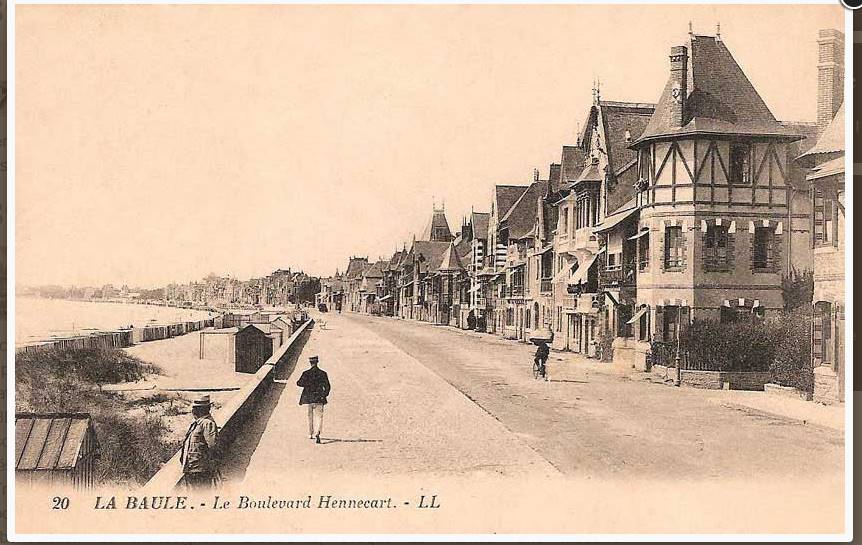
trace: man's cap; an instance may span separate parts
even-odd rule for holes
[[[317,363],[319,360],[318,356],[310,356],[309,358],[309,362],[312,363]]]
[[[192,403],[192,407],[210,407],[212,404],[210,400],[210,396],[207,394],[201,395],[194,399]]]

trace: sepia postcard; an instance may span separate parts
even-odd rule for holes
[[[14,4],[9,7],[9,362],[7,421],[8,534],[11,540],[578,540],[771,539],[850,540],[852,447],[849,443],[852,359],[849,279],[853,245],[845,195],[852,76],[850,12],[835,1],[810,4],[159,4]]]

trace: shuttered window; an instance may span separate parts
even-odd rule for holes
[[[665,230],[664,264],[665,268],[681,268],[685,266],[684,257],[684,240],[681,226],[668,226]]]
[[[753,267],[756,269],[772,269],[775,265],[775,237],[774,228],[770,227],[755,227],[753,250]]]
[[[724,226],[712,225],[707,227],[704,239],[704,266],[708,269],[721,269],[727,267],[729,260],[729,239],[728,228]]]

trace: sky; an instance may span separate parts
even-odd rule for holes
[[[713,34],[720,21],[722,38],[778,120],[815,120],[818,29],[843,27],[843,9],[835,5],[694,6],[676,5],[430,6],[194,6],[69,6],[23,5],[16,6],[15,255],[17,285],[100,285],[108,283],[153,287],[199,279],[211,272],[247,280],[285,267],[325,276],[344,269],[350,256],[386,257],[423,230],[435,202],[443,204],[453,230],[471,210],[488,211],[494,184],[530,183],[535,167],[546,177],[549,164],[560,160],[562,144],[572,144],[591,103],[593,80],[600,78],[602,100],[657,102],[668,75],[670,46],[685,44],[690,20],[696,34]]]

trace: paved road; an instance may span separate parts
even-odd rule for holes
[[[523,475],[560,473],[581,478],[614,477],[724,479],[771,478],[792,475],[840,477],[843,467],[843,433],[741,407],[730,407],[714,402],[721,393],[651,384],[594,371],[569,355],[565,363],[554,353],[551,359],[552,382],[535,381],[530,374],[532,347],[499,338],[408,321],[351,314],[327,314],[327,330],[315,327],[299,359],[298,368],[273,392],[261,418],[246,437],[245,453],[229,472],[235,476],[293,474],[312,463],[315,473],[364,475],[469,474]],[[310,354],[319,354],[322,367],[330,373],[334,388],[324,421],[324,445],[317,446],[307,439],[305,408],[297,405],[299,390],[295,383]],[[290,463],[285,465],[284,451],[290,451]]]
[[[494,418],[420,363],[387,340],[365,329],[361,322],[341,316],[328,317],[327,329],[315,326],[296,363],[296,368],[288,371],[265,403],[258,421],[254,422],[226,458],[235,462],[225,471],[230,480],[260,481],[268,485],[278,481],[310,482],[322,475],[376,477],[420,475],[425,476],[545,476],[558,474],[551,464]],[[321,367],[329,373],[332,385],[330,404],[326,407],[320,446],[308,439],[306,407],[298,405],[300,390],[295,384],[310,355],[319,355]]]
[[[728,407],[714,402],[721,393],[646,383],[604,373],[578,369],[575,357],[566,356],[570,363],[561,363],[552,355],[552,377],[566,377],[546,383],[534,380],[530,375],[533,349],[527,345],[489,336],[403,320],[343,314],[336,323],[350,332],[358,326],[365,331],[356,337],[375,339],[374,346],[391,351],[394,345],[461,392],[562,473],[590,477],[622,476],[688,478],[758,478],[787,475],[841,475],[843,470],[843,433],[740,407]]]

